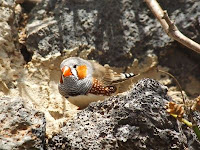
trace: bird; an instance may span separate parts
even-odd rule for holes
[[[135,76],[135,74],[133,73],[117,73],[112,70],[109,66],[110,65],[104,65],[104,66],[94,61],[90,60],[86,60],[79,57],[70,57],[68,58],[63,60],[60,65],[61,75],[60,80],[58,86],[59,93],[63,96],[71,103],[77,106],[79,110],[80,109],[83,109],[87,107],[91,102],[95,102],[101,100],[101,101],[105,99],[107,97],[114,95],[117,91],[117,84]]]

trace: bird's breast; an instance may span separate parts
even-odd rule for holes
[[[92,87],[92,80],[89,78],[85,78],[81,80],[80,80],[75,77],[67,77],[69,78],[64,78],[63,83],[60,83],[59,86],[59,90],[60,94],[64,96],[64,97],[73,96],[82,95],[86,95],[88,92]]]
[[[95,102],[104,100],[104,99],[108,97],[106,96],[100,95],[90,94],[86,94],[88,95],[84,95],[72,96],[68,98],[68,101],[73,104],[77,106],[81,109],[86,108],[91,102]]]

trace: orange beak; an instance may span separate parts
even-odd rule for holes
[[[71,70],[69,67],[65,66],[61,69],[61,70],[64,77],[68,77],[68,76],[72,75]]]

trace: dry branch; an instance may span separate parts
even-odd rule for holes
[[[154,15],[159,21],[161,24],[164,30],[168,35],[168,36],[184,45],[190,49],[191,49],[196,52],[200,54],[200,45],[187,37],[181,33],[175,25],[170,19],[167,13],[167,11],[163,11],[163,10],[160,6],[156,0],[145,0],[145,1],[150,9]]]

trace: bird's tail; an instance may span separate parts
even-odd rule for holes
[[[119,73],[121,74],[116,74],[113,76],[113,80],[112,84],[116,84],[120,82],[122,82],[126,80],[135,76],[137,75],[133,73]]]

